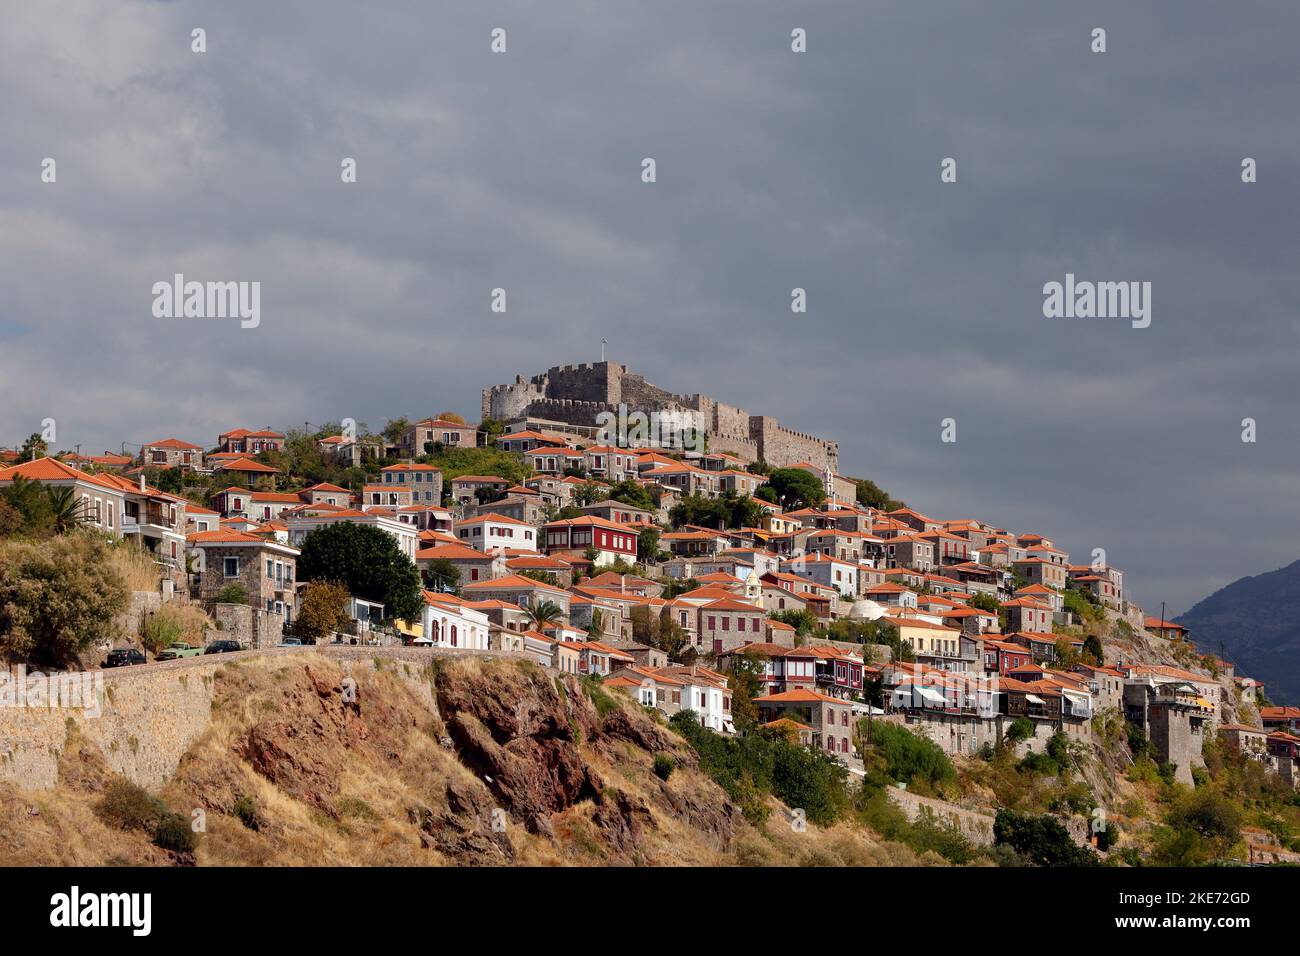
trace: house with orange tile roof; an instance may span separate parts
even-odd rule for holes
[[[1228,749],[1249,759],[1265,763],[1269,762],[1269,755],[1267,743],[1269,732],[1261,728],[1237,723],[1219,725],[1218,732]]]
[[[1281,730],[1276,730],[1268,734],[1266,744],[1272,766],[1282,780],[1294,789],[1300,789],[1300,736]]]
[[[1145,629],[1164,639],[1174,641],[1181,641],[1186,639],[1188,634],[1188,628],[1172,621],[1164,620],[1154,617],[1146,616],[1143,623]]]
[[[1300,707],[1289,706],[1266,706],[1259,709],[1261,723],[1266,730],[1286,730],[1300,735]]]
[[[82,523],[114,537],[122,536],[121,518],[125,510],[126,490],[120,484],[109,480],[109,476],[84,472],[55,458],[43,457],[0,468],[0,488],[10,487],[19,478],[38,483],[50,488],[69,488],[81,503],[80,512]]]
[[[853,741],[855,724],[853,703],[808,689],[795,689],[775,694],[768,694],[753,698],[760,715],[760,722],[768,723],[785,718],[812,728],[812,746],[847,763],[854,753]]]
[[[697,612],[697,622],[694,645],[699,649],[719,653],[762,639],[766,614],[762,608],[728,595],[700,605]]]
[[[82,470],[93,472],[102,471],[110,471],[119,472],[131,466],[134,461],[130,456],[115,454],[106,451],[101,455],[80,455],[73,453],[61,456],[67,463]],[[0,453],[0,462],[4,461],[4,457]]]
[[[417,550],[415,563],[427,588],[436,591],[444,591],[453,586],[486,581],[505,574],[505,560],[503,556],[493,556],[466,545],[441,543]],[[440,578],[435,571],[443,560],[449,562],[460,576],[453,581]]]
[[[476,504],[481,497],[502,494],[509,488],[511,482],[498,476],[472,475],[462,475],[450,480],[450,493],[453,500],[462,505]]]
[[[387,466],[381,469],[379,482],[375,483],[390,491],[407,491],[411,500],[403,500],[397,506],[416,504],[438,506],[442,504],[443,479],[441,469],[433,465],[409,462]],[[374,504],[368,497],[373,485],[369,483],[366,487],[367,503]],[[386,500],[380,503],[394,504]]]
[[[287,436],[268,427],[257,430],[239,428],[224,432],[218,436],[218,451],[229,453],[237,453],[242,456],[254,456],[264,451],[282,451]]]
[[[220,529],[189,535],[188,546],[200,559],[196,562],[199,596],[202,601],[214,601],[227,586],[238,585],[244,587],[250,606],[282,616],[284,625],[291,623],[297,610],[296,577],[296,560],[300,553],[298,549],[282,544],[265,535],[243,531]]]
[[[1027,599],[1047,606],[1052,611],[1054,616],[1064,612],[1064,592],[1039,584],[1030,584],[1013,591],[1013,599]]]
[[[1039,557],[1031,556],[1010,562],[1013,571],[1018,574],[1029,584],[1040,584],[1059,590],[1066,588],[1068,573],[1065,565]]]
[[[526,609],[547,602],[557,605],[568,618],[573,596],[568,590],[520,575],[505,575],[498,578],[464,584],[461,590],[465,599],[475,601],[497,600]]]
[[[507,550],[524,550],[536,552],[538,547],[538,533],[535,527],[515,518],[500,514],[488,513],[456,523],[455,533],[462,542],[478,550],[490,553]]]
[[[884,561],[888,568],[909,568],[928,573],[936,570],[935,543],[916,534],[906,534],[884,539]]]
[[[490,621],[487,614],[462,598],[455,595],[435,590],[424,590],[420,625],[420,637],[413,642],[433,647],[490,650]]]
[[[166,468],[176,467],[186,470],[202,470],[204,466],[204,452],[202,447],[176,438],[168,438],[146,443],[142,446],[138,461],[143,466]]]
[[[578,518],[555,520],[542,526],[544,549],[550,555],[583,557],[593,551],[592,564],[596,567],[623,562],[630,564],[636,562],[640,532],[636,528],[587,514]]]
[[[413,458],[432,453],[437,446],[474,448],[478,443],[478,431],[473,425],[436,418],[426,418],[407,426],[398,438],[398,446],[402,457]]]
[[[1051,632],[1053,613],[1050,606],[1028,597],[1022,597],[1003,602],[1001,606],[1007,614],[1007,632]]]

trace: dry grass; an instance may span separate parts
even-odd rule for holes
[[[111,562],[116,571],[121,575],[129,591],[140,591],[156,592],[160,589],[161,570],[150,553],[136,543],[123,541],[113,548]]]
[[[447,784],[482,789],[482,782],[437,740],[439,717],[395,668],[353,667],[362,701],[372,701],[363,732],[342,742],[327,733],[316,749],[293,750],[294,760],[303,767],[326,766],[334,772],[330,794],[319,801],[311,793],[294,796],[259,773],[241,756],[241,744],[251,727],[291,715],[292,725],[308,733],[319,712],[313,696],[301,694],[305,664],[329,681],[342,676],[335,661],[313,655],[302,658],[258,658],[220,669],[210,726],[186,754],[171,781],[157,794],[171,809],[188,817],[195,808],[205,812],[205,829],[194,857],[199,866],[395,865],[460,866],[466,862],[422,846],[410,813],[416,806],[446,813]],[[943,863],[848,824],[793,832],[779,803],[760,829],[735,814],[735,832],[729,843],[666,808],[666,794],[695,807],[715,809],[726,805],[722,791],[701,773],[681,766],[666,783],[653,773],[653,754],[625,742],[603,747],[583,744],[582,754],[607,785],[649,808],[651,818],[629,852],[619,853],[593,818],[599,807],[584,800],[552,818],[556,840],[529,833],[515,820],[507,828],[517,864],[539,866],[642,864],[669,866],[763,865],[890,866]],[[71,865],[166,865],[174,861],[142,832],[113,828],[94,809],[111,778],[100,753],[71,732],[62,757],[60,787],[46,793],[25,793],[0,783],[0,864]]]

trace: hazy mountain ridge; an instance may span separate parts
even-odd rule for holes
[[[1219,654],[1221,642],[1228,659],[1236,663],[1238,673],[1263,681],[1269,698],[1275,703],[1294,703],[1300,700],[1300,564],[1299,560],[1283,568],[1237,580],[1199,602],[1176,620],[1190,629],[1192,639],[1206,652]]]

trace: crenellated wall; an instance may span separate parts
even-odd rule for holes
[[[544,418],[576,425],[595,426],[597,416],[604,411],[616,411],[621,403],[631,411],[650,412],[672,410],[698,411],[698,420],[707,433],[711,449],[729,451],[748,461],[762,459],[777,468],[807,461],[821,468],[838,469],[838,443],[785,428],[773,417],[755,415],[702,394],[682,394],[666,391],[620,364],[603,362],[552,367],[546,372],[526,379],[518,374],[513,383],[491,386],[482,391],[482,416],[510,422],[525,417]]]

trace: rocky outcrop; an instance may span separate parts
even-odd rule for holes
[[[534,833],[554,835],[552,816],[589,800],[593,805],[592,819],[618,856],[634,858],[644,833],[658,827],[650,801],[607,783],[587,754],[609,760],[626,759],[624,749],[629,746],[650,760],[657,753],[670,754],[681,767],[696,768],[697,756],[680,739],[631,706],[606,707],[602,717],[579,679],[569,676],[550,678],[542,670],[490,664],[480,668],[449,667],[438,674],[436,681],[437,704],[462,762],[482,778],[503,809]],[[708,805],[658,782],[651,796],[661,811],[687,820],[725,848],[734,832],[738,813],[725,797]]]

